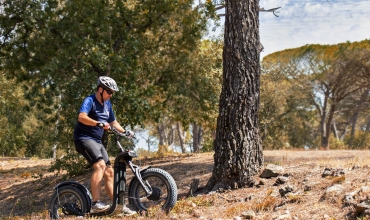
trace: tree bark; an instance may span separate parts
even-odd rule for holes
[[[223,85],[220,98],[219,111],[219,115],[217,121],[216,138],[214,142],[214,166],[212,175],[207,184],[207,189],[211,190],[216,190],[220,188],[237,188],[247,185],[253,175],[257,174],[263,165],[263,159],[262,144],[258,124],[258,114],[260,95],[260,53],[262,48],[259,37],[259,0],[226,0],[225,32],[224,37],[223,62]]]
[[[192,127],[193,139],[193,152],[198,153],[199,151],[199,147],[198,142],[199,144],[198,137],[198,127],[196,123],[192,123]]]
[[[176,125],[178,134],[180,145],[180,146],[182,153],[185,153],[186,151],[185,144],[185,140],[186,132],[183,133],[179,122],[178,121]]]
[[[334,103],[330,105],[329,113],[328,116],[327,121],[325,125],[325,131],[324,135],[325,137],[323,142],[323,146],[325,150],[329,150],[329,145],[330,129],[332,125],[332,122],[334,117],[334,113],[336,110],[337,105],[338,104]]]
[[[332,129],[334,136],[337,140],[339,140],[338,131],[336,126],[336,122],[334,118],[332,124]]]
[[[366,131],[370,131],[370,120],[369,120],[366,126]]]
[[[339,139],[340,139],[342,142],[344,138],[347,133],[347,129],[349,125],[348,126],[348,121],[346,125],[345,125],[343,130],[341,134]]]
[[[200,148],[201,144],[203,129],[202,131],[202,126],[199,126],[195,121],[193,124],[192,122],[193,139],[193,152],[197,153],[200,152]]]
[[[166,132],[165,129],[165,125],[162,123],[161,123],[157,125],[156,128],[159,135],[158,151],[160,152],[161,151],[167,152],[168,151],[167,138]]]
[[[356,126],[359,114],[362,108],[363,103],[364,103],[367,98],[369,93],[369,89],[365,89],[361,96],[359,101],[356,106],[355,111],[352,118],[350,139],[349,142],[349,147],[352,147],[352,144],[356,128]]]
[[[321,113],[320,129],[321,133],[321,147],[325,147],[323,148],[328,149],[327,146],[329,142],[329,137],[327,136],[326,127],[325,125],[327,120],[327,106],[329,93],[325,92],[324,102]]]

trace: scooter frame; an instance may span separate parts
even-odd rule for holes
[[[150,166],[140,169],[140,167],[132,163],[133,158],[137,157],[136,152],[129,150],[124,150],[121,145],[119,141],[119,136],[124,136],[124,134],[120,133],[114,129],[110,130],[116,133],[115,140],[121,152],[116,156],[114,163],[114,171],[113,202],[110,208],[101,212],[91,213],[90,212],[92,201],[92,196],[89,190],[82,184],[75,181],[66,181],[58,184],[55,188],[59,196],[58,189],[66,185],[72,186],[79,190],[84,197],[87,204],[87,213],[82,214],[88,214],[91,216],[99,216],[110,215],[115,211],[118,204],[125,204],[126,180],[126,172],[127,166],[131,169],[135,176],[138,180],[142,186],[146,193],[147,197],[151,196],[153,192],[150,186],[143,182],[141,175],[141,171],[142,172],[150,168]],[[64,211],[73,215],[82,215],[73,207],[63,207]],[[130,191],[132,181],[131,180],[128,191]]]

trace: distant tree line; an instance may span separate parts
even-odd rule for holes
[[[369,112],[370,102],[370,77],[370,39],[359,42],[349,43],[343,43],[335,45],[308,45],[298,48],[281,51],[266,56],[263,61],[261,95],[260,123],[264,147],[276,149],[286,147],[302,148],[304,145],[311,148],[360,149],[370,148],[369,140],[370,118]]]

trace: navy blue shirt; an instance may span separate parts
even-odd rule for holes
[[[106,123],[110,123],[115,120],[115,116],[113,111],[112,106],[109,100],[105,101],[103,106],[96,98],[94,94],[87,97],[83,102],[80,108],[79,113],[84,112],[91,118],[97,121]],[[103,128],[96,126],[89,126],[84,124],[78,121],[74,129],[74,141],[85,139],[92,139],[100,143],[104,132]]]

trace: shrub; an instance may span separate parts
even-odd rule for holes
[[[352,149],[368,149],[369,147],[368,143],[370,143],[370,132],[364,131],[357,131],[353,137],[352,140],[352,145],[351,142],[351,137],[349,136],[344,139],[344,142]]]
[[[72,177],[78,175],[82,173],[86,170],[89,165],[83,156],[79,155],[80,154],[73,152],[75,153],[70,153],[65,156],[61,158],[56,160],[49,169],[49,172],[53,172],[56,171],[56,175],[59,175],[62,171],[66,171],[67,172],[65,176],[67,178]]]

